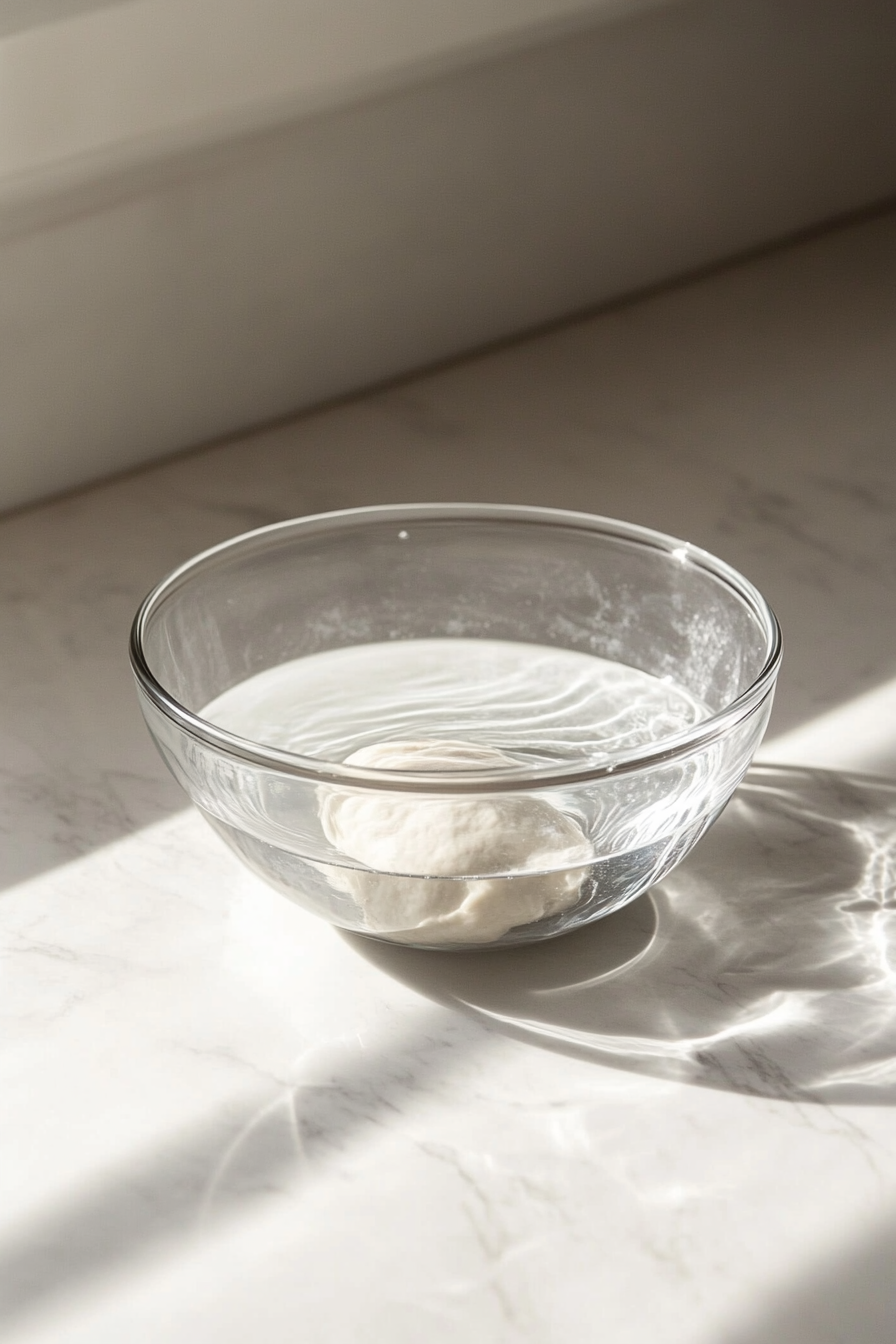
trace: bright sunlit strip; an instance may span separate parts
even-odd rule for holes
[[[896,776],[896,679],[887,683],[791,731],[767,740],[757,755],[758,761],[814,766],[831,769],[863,771]]]

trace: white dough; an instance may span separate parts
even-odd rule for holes
[[[512,794],[445,797],[365,791],[325,786],[319,790],[320,817],[325,836],[341,853],[369,869],[328,868],[329,880],[359,902],[369,931],[419,943],[488,943],[512,929],[566,909],[576,902],[585,866],[593,856],[580,825],[542,798]],[[456,741],[410,741],[371,744],[348,756],[346,763],[370,768],[426,772],[504,768],[518,764],[497,749]],[[498,872],[513,876],[476,876]]]

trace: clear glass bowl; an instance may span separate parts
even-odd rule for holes
[[[663,877],[683,858],[720,813],[747,769],[766,727],[781,656],[780,628],[758,590],[728,565],[688,543],[627,523],[572,512],[509,506],[439,504],[356,509],[294,520],[245,534],[198,556],[164,579],[144,600],[133,623],[131,657],[144,716],[165,762],[200,811],[247,865],[295,902],[341,927],[403,944],[442,948],[526,944],[571,930],[617,909]],[[573,759],[518,759],[505,765],[445,771],[373,768],[304,755],[238,736],[203,717],[203,708],[246,679],[304,656],[375,642],[444,638],[501,640],[589,654],[651,674],[681,687],[705,707],[704,717],[680,730],[608,755],[599,742]],[[530,858],[510,858],[500,843],[479,853],[473,873],[400,858],[379,869],[344,851],[321,816],[332,807],[356,806],[388,828],[474,825],[539,827],[550,816],[581,838],[573,848],[533,846]],[[431,917],[462,908],[474,910],[469,919]]]

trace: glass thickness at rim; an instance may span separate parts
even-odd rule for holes
[[[762,703],[774,685],[782,653],[781,631],[773,610],[754,586],[729,564],[691,543],[639,525],[587,513],[530,506],[446,503],[368,506],[290,519],[244,533],[202,552],[171,572],[150,591],[137,611],[130,633],[130,661],[138,684],[157,709],[195,740],[221,753],[272,772],[314,780],[376,789],[441,794],[510,792],[580,783],[626,774],[687,757],[723,736]],[[155,611],[188,581],[238,551],[253,552],[294,536],[351,529],[371,523],[413,524],[439,521],[521,523],[530,527],[563,528],[630,543],[664,553],[675,563],[693,564],[727,586],[753,611],[765,633],[767,653],[762,669],[752,684],[726,707],[664,742],[660,748],[636,751],[602,763],[592,762],[558,772],[554,767],[492,771],[438,773],[386,771],[323,761],[257,744],[216,727],[175,700],[150,671],[144,651],[144,632]]]

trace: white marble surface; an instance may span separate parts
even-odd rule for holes
[[[886,216],[440,372],[0,521],[0,783],[3,1036],[0,1040],[0,1331],[15,1344],[277,1344],[298,1341],[663,1344],[889,1344],[896,1305],[891,1266],[896,1243],[896,782],[896,635],[896,216]],[[140,594],[176,561],[237,530],[292,514],[363,502],[466,497],[583,507],[657,526],[709,546],[746,571],[770,596],[784,624],[788,652],[767,757],[694,855],[652,896],[585,932],[541,949],[483,959],[386,950],[338,935],[248,877],[167,782],[141,725],[124,655],[127,626]]]

